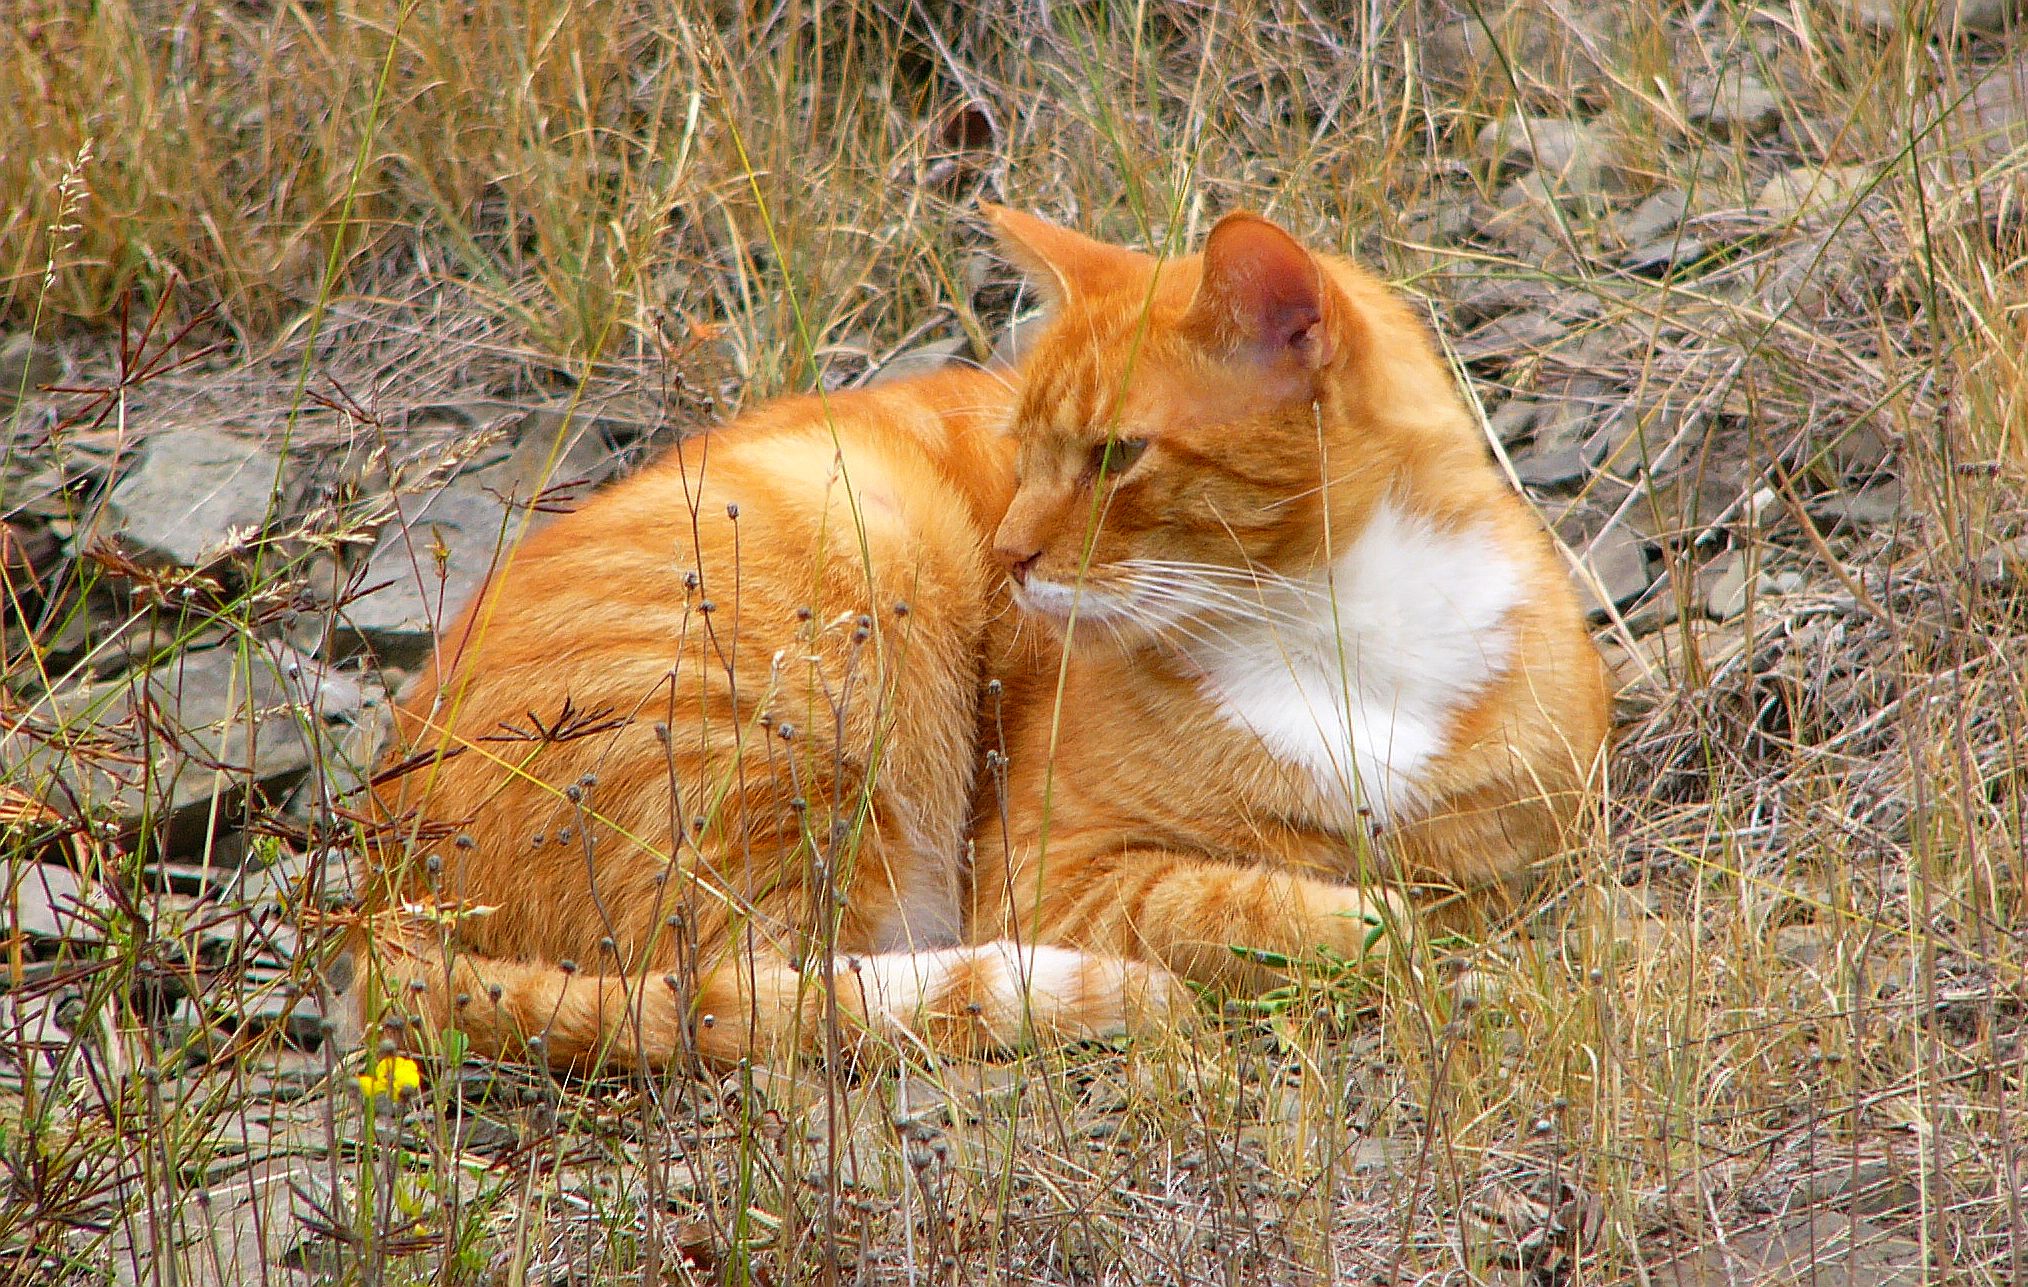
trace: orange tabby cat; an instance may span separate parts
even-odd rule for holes
[[[723,1063],[771,1042],[818,1049],[821,1033],[867,1031],[981,1046],[1118,1031],[1142,1002],[1166,1010],[1171,996],[1160,973],[1112,958],[994,943],[960,947],[961,857],[973,791],[981,634],[995,586],[985,547],[1012,488],[1005,379],[954,369],[865,391],[783,400],[694,440],[523,541],[440,642],[437,659],[398,710],[400,772],[378,791],[389,820],[368,871],[371,985],[355,988],[354,1025],[374,993],[435,1029],[456,1026],[481,1053],[539,1055],[560,1066],[661,1066],[689,1054]],[[1050,986],[1028,1005],[1021,980],[1036,973]]]
[[[986,712],[988,739],[1004,738],[1005,773],[981,786],[972,931],[1141,958],[1196,980],[1247,988],[1273,979],[1233,945],[1303,955],[1320,946],[1357,960],[1393,915],[1376,879],[1462,889],[1510,880],[1568,842],[1608,725],[1603,671],[1566,575],[1537,521],[1497,471],[1424,327],[1372,277],[1342,259],[1313,255],[1269,221],[1234,213],[1215,226],[1201,255],[1163,263],[1003,209],[994,212],[1004,243],[1053,293],[1056,317],[1025,363],[1017,415],[1018,486],[994,542],[1027,620],[1047,622],[1059,643],[1001,625],[990,668],[1005,681],[1001,705]]]
[[[1024,370],[1018,404],[996,377],[957,370],[866,392],[786,401],[706,435],[527,540],[453,629],[400,717],[406,751],[440,752],[381,791],[411,841],[380,847],[373,902],[425,904],[372,919],[382,989],[433,1027],[456,1025],[483,1052],[531,1051],[563,1065],[730,1059],[768,1042],[815,1049],[823,1032],[866,1030],[980,1048],[1104,1033],[1178,1014],[1186,995],[1172,974],[1244,987],[1269,980],[1230,946],[1361,955],[1391,911],[1380,876],[1469,887],[1512,876],[1565,842],[1604,734],[1603,675],[1566,581],[1533,518],[1497,476],[1423,329],[1372,279],[1243,214],[1219,223],[1202,255],[1165,263],[995,210],[1009,250],[1050,283],[1058,315]],[[976,852],[969,926],[961,926],[960,844],[970,815]],[[1008,757],[974,789],[975,721]],[[1006,583],[988,572],[989,546],[1009,572],[1023,613],[996,611]],[[979,708],[982,650],[995,695]]]

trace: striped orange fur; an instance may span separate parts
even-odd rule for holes
[[[1162,261],[995,208],[1003,243],[1055,299],[1055,317],[1016,381],[960,369],[849,394],[784,400],[693,440],[513,550],[400,707],[400,773],[378,791],[389,824],[372,852],[356,1017],[378,996],[432,1028],[457,1027],[483,1052],[538,1055],[564,1067],[727,1061],[760,1046],[823,1050],[833,1032],[976,1050],[1097,1035],[1183,1016],[1189,980],[1249,989],[1277,976],[1232,946],[1359,957],[1402,906],[1384,887],[1473,888],[1513,881],[1572,838],[1607,727],[1602,667],[1544,532],[1495,470],[1425,329],[1374,278],[1249,214],[1222,220],[1199,255]]]
[[[1372,276],[1342,259],[1312,254],[1274,224],[1244,213],[1220,221],[1201,254],[1161,262],[1010,211],[991,212],[1005,243],[1055,297],[1055,319],[1027,361],[1015,418],[1018,486],[994,542],[1026,612],[992,630],[989,669],[1005,690],[986,724],[1006,755],[1002,780],[981,785],[973,929],[1153,961],[1194,980],[1246,989],[1274,981],[1232,945],[1302,955],[1320,946],[1357,960],[1397,907],[1380,885],[1458,890],[1510,883],[1566,845],[1578,823],[1608,722],[1603,672],[1568,579],[1540,526],[1497,471],[1426,329]]]
[[[479,1052],[538,1055],[559,1066],[658,1067],[689,1056],[722,1064],[765,1044],[821,1049],[827,1032],[986,1047],[1118,1030],[1138,1005],[1168,1006],[1165,980],[1131,962],[996,943],[961,946],[961,863],[973,789],[981,633],[996,586],[984,546],[1011,489],[1004,378],[955,369],[860,392],[782,400],[685,444],[522,542],[440,642],[437,660],[400,704],[396,757],[418,765],[379,790],[388,823],[366,875],[371,938],[355,1006],[381,1001],[435,1029],[457,1027]],[[1028,978],[1049,982],[1044,1000],[1024,998]]]

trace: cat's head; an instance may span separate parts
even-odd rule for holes
[[[1348,540],[1376,500],[1410,472],[1484,455],[1422,325],[1373,278],[1343,260],[1313,254],[1278,226],[1252,214],[1229,214],[1213,228],[1200,254],[1166,259],[1098,242],[1024,214],[992,206],[988,210],[1008,254],[1035,278],[1053,304],[1053,317],[1025,360],[1012,430],[1018,441],[1018,490],[995,536],[994,551],[1027,611],[1061,622],[1071,615],[1129,640],[1159,636],[1168,624],[1245,602],[1248,580],[1309,575]]]

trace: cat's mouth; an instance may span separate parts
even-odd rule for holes
[[[1069,583],[1049,580],[1030,576],[1024,583],[1015,583],[1014,594],[1019,607],[1032,614],[1060,621],[1078,620],[1095,624],[1115,623],[1136,620],[1139,615],[1130,603],[1121,596],[1089,582]]]
[[[1029,576],[1025,583],[1014,583],[1014,598],[1024,612],[1048,621],[1062,629],[1075,629],[1081,636],[1094,629],[1117,642],[1132,643],[1160,636],[1182,618],[1173,606],[1139,592],[1132,586],[1113,586],[1091,581],[1067,582]]]

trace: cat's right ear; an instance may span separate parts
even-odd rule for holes
[[[1082,297],[1111,293],[1145,281],[1155,262],[1150,256],[1094,240],[1026,213],[992,203],[981,203],[982,212],[992,225],[1004,254],[1041,286],[1051,304],[1057,306]]]

